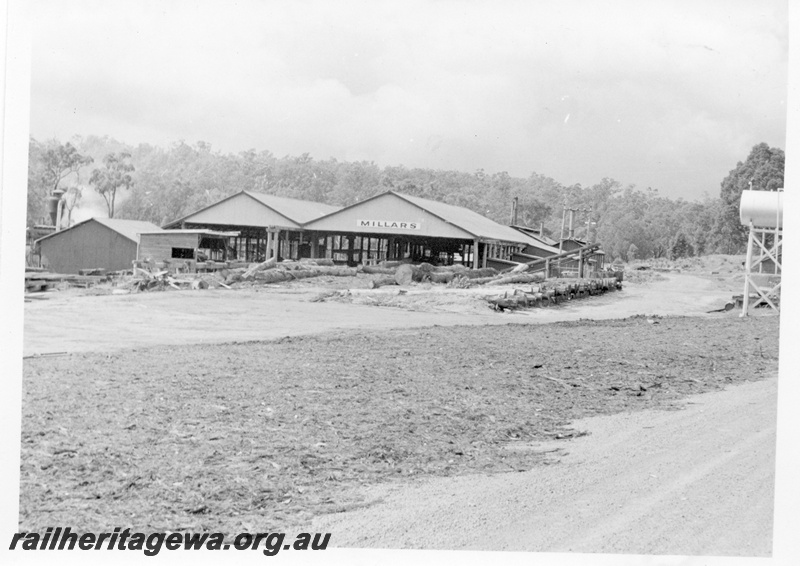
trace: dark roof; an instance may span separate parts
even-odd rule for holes
[[[104,218],[94,217],[78,223],[70,227],[52,233],[37,240],[39,242],[83,225],[89,222],[94,221],[102,225],[134,242],[138,242],[138,234],[145,232],[156,232],[161,231],[161,228],[149,222],[145,221],[110,218]]]

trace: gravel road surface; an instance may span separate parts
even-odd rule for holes
[[[767,556],[771,555],[777,378],[762,381],[735,386],[727,390],[690,397],[679,411],[648,411],[591,418],[575,422],[576,428],[590,430],[589,436],[529,448],[544,451],[563,446],[569,454],[559,462],[523,473],[438,479],[413,486],[373,489],[371,497],[385,500],[374,507],[317,519],[313,529],[331,531],[337,547],[351,547],[650,554]]]

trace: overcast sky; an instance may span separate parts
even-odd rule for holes
[[[37,1],[33,29],[30,135],[66,141],[74,135],[106,135],[131,144],[207,141],[219,151],[268,150],[279,157],[307,152],[317,159],[366,160],[385,165],[509,173],[514,176],[547,175],[565,184],[591,185],[606,177],[688,200],[718,193],[721,180],[759,142],[785,148],[788,34],[786,1],[527,1],[261,2],[200,1]]]

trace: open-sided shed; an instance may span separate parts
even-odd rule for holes
[[[514,264],[510,260],[513,253],[522,249],[528,239],[523,234],[509,227],[497,223],[469,209],[396,192],[388,191],[304,224],[304,228],[311,243],[311,257],[327,257],[350,263],[408,258],[436,263],[449,263],[458,262],[477,267],[499,263],[502,268]]]
[[[274,255],[284,258],[295,258],[308,254],[308,244],[303,239],[301,226],[305,223],[336,211],[338,207],[316,202],[295,199],[248,191],[242,191],[209,206],[166,224],[165,229],[207,229],[215,231],[238,232],[231,243],[236,259],[250,261],[262,261]]]
[[[81,270],[100,268],[109,271],[115,271],[131,269],[132,263],[136,258],[139,234],[145,232],[156,232],[162,230],[157,226],[149,222],[133,220],[101,218],[90,218],[63,230],[59,230],[37,240],[34,244],[42,258],[42,265],[57,273],[76,274]]]

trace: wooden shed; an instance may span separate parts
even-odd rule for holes
[[[224,232],[205,229],[187,229],[165,230],[159,229],[151,232],[144,232],[140,234],[138,251],[136,259],[141,262],[152,263],[178,263],[191,264],[198,261],[212,260],[217,261],[227,261],[232,252],[231,247],[231,241],[240,235],[235,231]]]
[[[519,225],[514,225],[510,227],[527,236],[526,245],[522,250],[512,256],[512,260],[523,263],[537,259],[555,255],[559,253],[558,243],[541,234],[541,230],[537,230]]]
[[[92,218],[76,224],[66,229],[54,232],[35,241],[35,245],[43,266],[56,273],[77,274],[79,270],[100,268],[110,271],[128,270],[132,268],[132,262],[136,259],[139,233],[160,231],[159,227],[149,222],[122,219]]]

